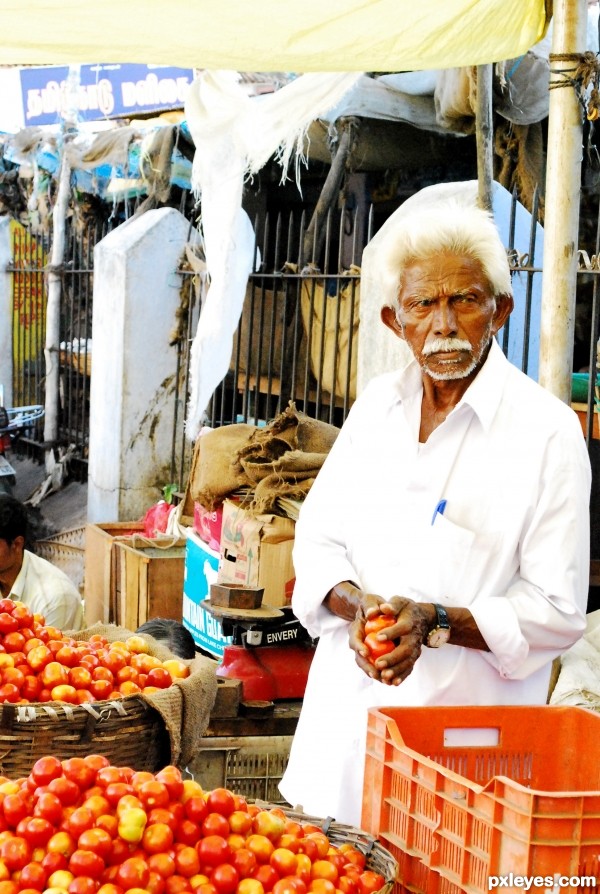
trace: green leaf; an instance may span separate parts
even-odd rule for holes
[[[164,486],[162,490],[163,496],[166,503],[171,504],[173,499],[174,494],[176,493],[178,488],[176,483],[171,483]]]

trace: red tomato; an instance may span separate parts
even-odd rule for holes
[[[68,860],[65,855],[56,851],[47,851],[41,861],[41,865],[45,870],[49,877],[54,871],[66,870],[68,866]]]
[[[372,664],[379,658],[388,653],[394,650],[396,646],[393,640],[388,640],[382,641],[377,639],[378,633],[370,633],[365,636],[364,642],[370,654],[368,659]]]
[[[1,803],[4,817],[10,827],[15,828],[18,823],[26,817],[30,815],[30,808],[23,792],[21,792],[5,795]]]
[[[200,872],[200,860],[199,855],[195,847],[191,846],[185,846],[175,852],[175,859],[176,873],[186,878],[190,878]]]
[[[240,879],[252,876],[258,865],[256,857],[254,853],[248,849],[242,846],[234,851],[231,860],[232,864],[238,872]]]
[[[189,894],[192,890],[190,880],[180,875],[176,874],[165,880],[165,894]],[[205,894],[217,894],[216,889],[210,884],[210,892],[205,892]],[[201,885],[193,894],[200,894]]]
[[[76,841],[82,833],[94,826],[94,815],[88,807],[83,806],[79,806],[70,814],[66,821],[66,829]]]
[[[328,859],[323,859],[313,862],[311,869],[311,879],[325,879],[335,883],[338,877],[338,868]]]
[[[214,868],[210,875],[210,882],[214,885],[217,890],[218,894],[232,894],[236,891],[239,880],[239,876],[235,867],[228,863],[223,863]]]
[[[197,842],[196,846],[200,859],[202,868],[207,867],[214,867],[228,861],[231,857],[231,850],[229,845],[224,837],[217,835],[209,835],[202,838]]]
[[[92,677],[91,673],[87,668],[80,666],[70,667],[69,674],[69,683],[77,689],[84,689],[89,687],[92,681]]]
[[[181,777],[181,772],[175,767],[170,764],[166,767],[164,767],[155,774],[155,779],[165,784],[169,793],[171,800],[176,801],[180,798],[183,791],[183,780]]]
[[[62,762],[63,773],[65,777],[76,784],[80,790],[85,790],[92,784],[95,778],[96,771],[85,762],[84,758],[78,757],[73,757],[67,759]]]
[[[57,796],[63,806],[71,806],[75,805],[81,796],[81,792],[79,786],[74,782],[65,776],[61,776],[51,780],[47,787],[49,792]]]
[[[221,814],[226,817],[230,816],[236,808],[235,798],[232,792],[225,788],[219,787],[211,791],[206,798],[209,811]]]
[[[55,825],[59,824],[63,815],[63,805],[57,795],[49,791],[45,791],[38,796],[34,807],[34,816],[41,817],[48,820]]]
[[[31,775],[37,786],[43,786],[47,785],[53,780],[63,775],[63,768],[61,762],[58,758],[51,756],[44,756],[35,762],[31,770]]]
[[[19,622],[8,611],[4,610],[0,612],[0,634],[5,635],[11,632],[18,630],[19,626]]]
[[[64,866],[59,864],[56,868],[66,868],[68,859],[76,848],[76,844],[75,839],[71,833],[65,830],[62,830],[55,833],[49,840],[46,846],[46,857],[43,858],[42,865],[47,857],[54,853],[57,857],[62,857],[63,861],[56,861],[60,864],[64,861]]]
[[[19,878],[19,884],[25,886],[43,891],[46,886],[46,881],[48,877],[48,873],[40,863],[34,862],[30,862],[22,868]]]
[[[264,835],[256,834],[250,834],[246,840],[246,847],[254,853],[259,864],[262,863],[268,863],[271,855],[275,847],[272,841]]]
[[[383,888],[385,881],[383,876],[371,870],[364,870],[359,877],[358,884],[360,894],[373,894]]]
[[[269,863],[264,863],[258,866],[256,870],[252,874],[252,878],[256,879],[262,884],[265,892],[270,892],[275,884],[279,879],[278,873],[276,871]]]
[[[68,894],[95,894],[98,889],[98,882],[97,880],[87,876],[76,876],[69,885],[67,889]]]
[[[101,701],[109,698],[113,690],[113,684],[109,681],[99,679],[101,680],[93,680],[90,686],[90,691],[96,699]]]
[[[147,860],[148,865],[151,872],[155,872],[165,879],[175,874],[175,862],[174,857],[167,853],[163,852],[150,855]]]
[[[41,673],[41,680],[44,686],[51,689],[59,685],[68,684],[68,669],[57,661],[51,661],[46,664]]]
[[[174,833],[170,826],[165,823],[153,823],[145,827],[142,839],[142,848],[149,854],[156,854],[168,851],[172,845],[174,840]]]
[[[6,683],[0,687],[0,702],[17,703],[21,698],[21,694],[18,687],[11,683]]]
[[[22,869],[25,865],[31,861],[32,848],[28,841],[23,837],[15,836],[0,842],[0,857],[4,862],[8,870],[11,872]]]
[[[153,808],[148,815],[148,826],[155,823],[163,823],[169,826],[174,833],[177,831],[180,821],[179,819],[175,817],[172,811],[160,808]]]
[[[137,794],[145,808],[150,809],[167,807],[170,802],[170,797],[168,789],[164,783],[156,780],[150,780],[141,784],[137,790]]]
[[[178,824],[175,830],[175,841],[181,844],[195,846],[198,841],[202,838],[202,831],[200,826],[192,821],[187,819],[183,819]]]
[[[47,819],[39,816],[27,819],[23,833],[23,835],[32,847],[44,847],[50,839],[55,833],[55,826]]]
[[[216,835],[226,838],[231,831],[229,825],[227,818],[220,813],[209,812],[202,821],[201,828],[203,836]]]
[[[48,663],[52,661],[53,657],[52,653],[45,644],[43,644],[30,650],[26,654],[27,662],[33,671],[37,673],[43,669]]]
[[[186,818],[187,818],[200,825],[209,813],[207,802],[203,796],[192,796],[185,802],[184,809]]]
[[[37,701],[42,687],[41,682],[37,676],[30,673],[27,673],[24,677],[23,685],[21,688],[21,694],[23,698],[31,702]]]
[[[106,860],[112,852],[113,837],[105,830],[96,826],[81,833],[77,841],[77,848],[82,850],[91,851]]]
[[[21,628],[32,628],[34,621],[34,616],[29,607],[21,603],[19,604],[15,604],[12,609],[12,616],[18,621]]]
[[[296,854],[284,847],[276,847],[269,858],[269,862],[271,866],[276,869],[280,877],[290,876],[295,875],[298,862]]]
[[[3,639],[3,644],[7,653],[11,653],[22,652],[26,641],[25,636],[17,629],[6,634]]]
[[[69,860],[68,868],[75,876],[80,875],[87,876],[99,880],[105,868],[105,861],[96,853],[90,850],[84,850],[79,848],[74,851]]]
[[[61,644],[60,648],[55,653],[56,660],[68,668],[75,668],[79,663],[79,655],[76,648],[68,645]]]
[[[63,684],[60,684],[51,688],[51,699],[54,701],[63,702],[71,704],[77,704],[77,690],[72,686],[67,683]]]
[[[124,860],[118,868],[117,875],[117,883],[121,885],[125,890],[136,887],[141,888],[145,888],[148,880],[150,871],[145,860],[138,857],[133,857]]]
[[[307,888],[306,884],[299,878],[295,876],[288,876],[290,877],[285,877],[276,882],[272,890],[274,894],[306,894]]]
[[[172,677],[167,668],[157,667],[151,669],[148,673],[146,684],[146,686],[155,686],[160,689],[167,688],[172,685]]]

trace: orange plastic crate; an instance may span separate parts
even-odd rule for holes
[[[400,864],[396,894],[411,891],[426,894],[452,894],[489,892],[489,876],[596,876],[597,886],[585,887],[586,892],[600,890],[600,715],[580,707],[536,706],[385,708],[369,710],[361,828],[379,838]]]

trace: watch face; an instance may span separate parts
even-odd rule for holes
[[[445,628],[437,627],[431,631],[428,638],[427,645],[432,648],[439,648],[448,642],[450,637],[450,628]]]

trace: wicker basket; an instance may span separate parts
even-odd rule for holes
[[[128,696],[121,699],[80,705],[70,705],[56,702],[19,705],[4,703],[0,705],[0,773],[13,779],[27,775],[38,758],[51,754],[63,759],[95,753],[104,755],[115,765],[154,772],[170,762],[170,743],[164,720],[158,711],[136,696]]]
[[[85,527],[80,527],[67,530],[51,536],[45,539],[36,541],[36,554],[50,562],[62,570],[82,593],[84,582],[85,548]]]
[[[367,857],[367,868],[382,875],[385,880],[385,885],[379,890],[378,894],[390,894],[398,875],[399,867],[397,862],[391,853],[385,849],[378,839],[366,832],[347,825],[338,823],[330,818],[319,818],[302,813],[280,805],[257,800],[253,802],[259,807],[266,809],[278,808],[282,810],[288,818],[302,824],[311,824],[319,827],[328,837],[332,845],[337,846],[348,842]]]

